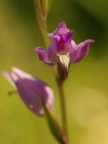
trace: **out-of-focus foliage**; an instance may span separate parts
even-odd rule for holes
[[[87,0],[89,1],[83,0],[53,0],[48,19],[48,26],[49,32],[53,31],[61,21],[65,21],[68,27],[75,30],[75,34],[73,39],[78,43],[86,39],[91,38],[95,40],[94,44],[90,45],[90,50],[89,55],[80,62],[76,64],[71,66],[69,73],[69,77],[66,81],[64,85],[66,97],[66,101],[68,114],[68,125],[69,131],[70,143],[77,144],[108,144],[108,75],[108,20],[107,16],[108,12],[108,0]],[[56,86],[51,67],[45,65],[38,60],[36,53],[33,53],[33,49],[37,46],[41,45],[45,46],[36,20],[34,5],[33,0],[0,0],[0,72],[4,69],[10,69],[11,66],[16,66],[42,79],[52,86],[54,90],[55,94],[56,111],[57,111],[59,118],[60,114],[59,98]],[[44,118],[40,118],[29,112],[17,94],[9,97],[6,93],[10,90],[13,90],[13,88],[5,79],[1,74],[0,77],[0,144],[51,144],[56,144],[55,140],[51,134],[47,126],[46,122]]]

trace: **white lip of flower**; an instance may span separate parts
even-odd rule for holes
[[[56,55],[58,56],[61,63],[63,67],[67,70],[68,70],[70,62],[70,59],[69,52],[67,53],[63,53],[65,54],[61,53]]]

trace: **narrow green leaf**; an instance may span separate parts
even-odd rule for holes
[[[61,129],[59,124],[53,112],[48,110],[48,109],[45,104],[43,98],[42,100],[44,109],[47,121],[50,129],[53,135],[56,139],[58,141],[61,143],[63,143],[63,133],[62,129]]]

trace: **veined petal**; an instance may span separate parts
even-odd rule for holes
[[[40,80],[37,78],[36,78],[29,74],[15,67],[12,68],[12,69],[14,73],[14,75],[15,73],[20,81],[21,79],[21,81],[24,85],[25,86],[26,86],[32,91],[30,92],[34,92],[35,96],[35,104],[38,108],[37,111],[40,115],[41,111],[43,114],[43,109],[41,104],[41,100],[42,96],[48,109],[52,109],[53,108],[54,96],[52,89],[44,82]],[[40,105],[40,109],[39,107]],[[39,104],[36,104],[37,103]]]
[[[56,49],[55,48],[57,44],[55,43],[57,42],[52,42],[48,48],[48,59],[55,65],[58,61],[58,57],[56,53]]]
[[[24,82],[23,84],[24,81],[18,80],[19,81],[15,81],[15,83],[17,87],[19,94],[21,98],[28,108],[36,114],[40,116],[43,116],[44,114],[44,112],[42,102],[42,98],[44,99],[45,103],[45,104],[50,111],[53,107],[54,98],[52,90],[48,87],[50,86],[44,85],[44,87],[38,87],[40,86],[36,87],[35,86],[35,82],[34,81],[31,87],[31,85],[32,81],[27,81],[31,83],[29,85],[28,82],[26,86]],[[38,80],[37,83],[36,85],[38,85]],[[34,86],[35,87],[35,92],[34,90]],[[37,88],[37,92],[36,90]],[[26,79],[25,80],[26,82]]]
[[[84,40],[86,41],[82,42],[78,45],[77,46],[77,53],[75,57],[74,58],[73,63],[79,62],[82,58],[83,60],[83,57],[87,55],[89,51],[89,44],[95,41],[91,39],[87,39],[89,40]]]
[[[66,42],[71,43],[72,37],[74,33],[74,30],[72,30],[68,32],[61,36],[65,37],[64,38]]]
[[[36,79],[31,75],[27,73],[16,67],[12,67],[12,72],[16,75],[18,75],[16,76],[20,78],[21,79],[25,79],[23,78],[34,80]]]
[[[62,66],[65,73],[66,77],[68,77],[68,72],[70,64],[70,57],[68,53],[67,54],[61,55],[58,54],[60,62]]]
[[[56,35],[49,35],[49,36],[55,44],[58,44],[60,39],[60,36]]]
[[[65,22],[61,22],[58,26],[56,30],[55,30],[57,33],[57,30],[62,28],[67,29],[66,24]]]
[[[47,49],[40,47],[38,47],[33,50],[38,53],[38,55],[39,59],[45,63],[45,64],[53,66],[55,64],[48,59]]]
[[[64,34],[70,31],[66,26],[65,22],[61,22],[58,26],[57,28],[53,33],[49,33],[48,36],[51,36],[54,35],[52,36],[57,35]]]
[[[23,101],[29,109],[38,115],[42,116],[44,113],[42,106],[41,98],[39,96],[37,92],[36,94],[33,90],[23,83],[23,80],[22,82],[19,78],[19,80],[15,81],[16,86],[21,99],[23,100]]]
[[[70,64],[72,64],[77,54],[77,45],[76,44],[72,39],[71,43],[70,56]]]

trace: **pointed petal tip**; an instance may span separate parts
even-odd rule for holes
[[[39,48],[40,48],[42,47],[37,47],[33,49],[33,52],[37,52]]]
[[[37,47],[32,50],[35,52],[46,51],[46,48],[42,47]]]
[[[20,71],[22,70],[16,67],[12,67],[12,71],[15,72]]]
[[[63,21],[59,23],[58,27],[66,27],[66,23]]]
[[[83,48],[85,45],[85,48],[89,48],[88,47],[91,43],[96,42],[92,39],[88,39],[82,42],[83,44]],[[80,42],[79,46],[81,44]]]
[[[76,30],[71,30],[69,31],[73,34],[75,31]]]
[[[69,31],[66,33],[64,35],[65,40],[70,41],[71,43],[72,39],[72,38],[74,34],[74,30],[70,30],[72,31]]]
[[[92,42],[95,42],[95,40],[91,39]]]
[[[74,30],[71,30],[66,33],[66,34],[72,37],[74,33]]]
[[[8,77],[8,72],[4,70],[0,73],[7,79],[8,79],[9,75]]]
[[[6,78],[7,78],[9,73],[9,72],[4,70],[0,73]]]
[[[85,42],[90,43],[92,43],[96,41],[92,39],[88,39],[86,40],[85,41]]]
[[[53,35],[53,33],[48,33],[47,36],[51,38]]]
[[[64,22],[59,23],[58,27],[54,32],[46,34],[51,38],[54,38],[52,37],[56,34],[54,34],[57,29],[66,28],[67,28],[66,25],[67,24],[63,21]]]
[[[14,80],[15,75],[14,74],[4,70],[3,72],[2,70],[2,74],[13,86],[14,87],[15,87]]]
[[[32,50],[34,51],[32,52],[36,52],[37,50],[36,49],[38,48],[36,48]]]

